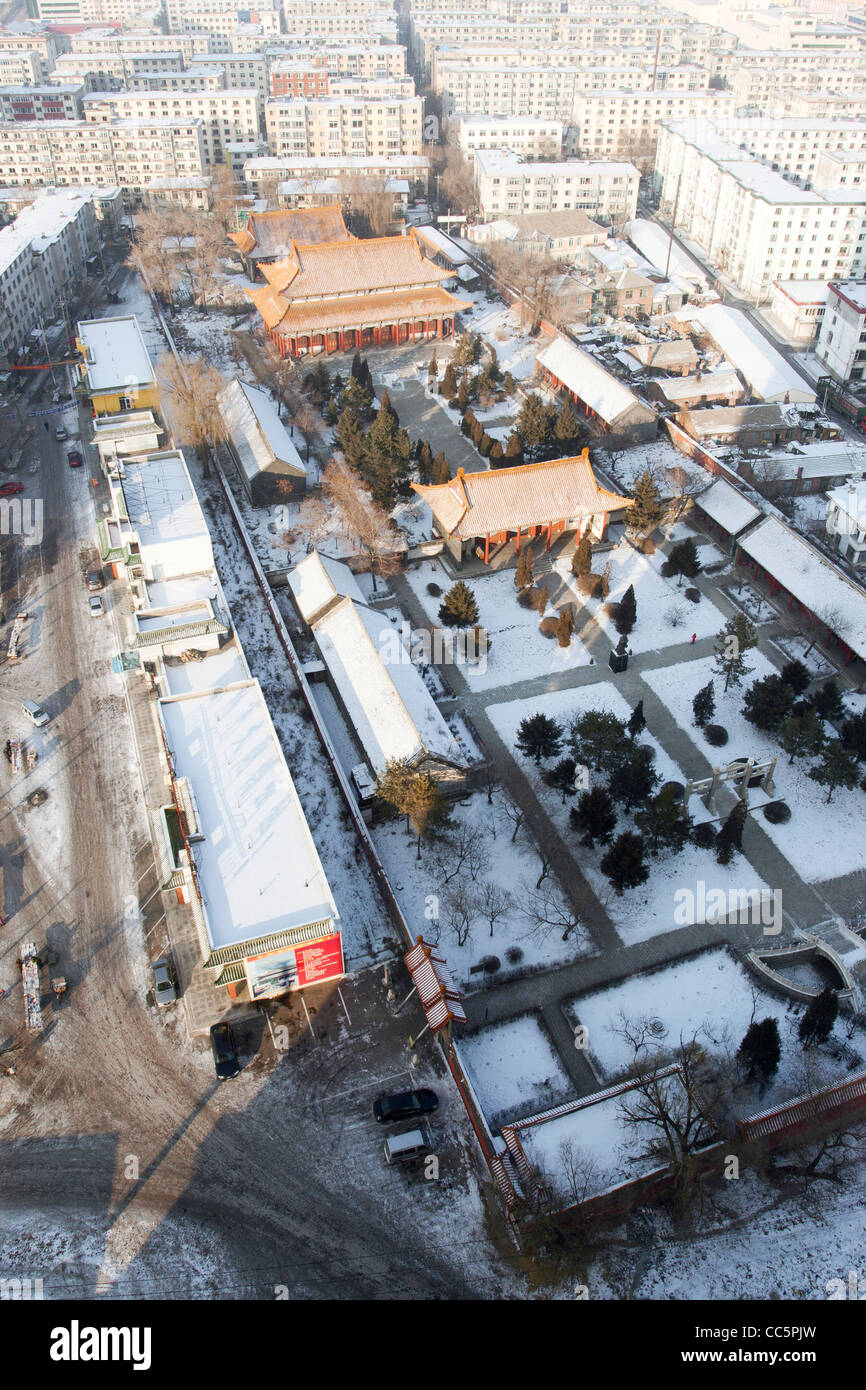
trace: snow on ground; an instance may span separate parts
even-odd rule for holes
[[[459,1041],[460,1055],[489,1124],[494,1127],[506,1120],[533,1113],[561,1102],[573,1095],[573,1087],[540,1020],[532,1015],[526,1015],[484,1029]]]
[[[407,921],[429,941],[437,942],[457,981],[465,989],[490,986],[493,976],[471,970],[487,956],[496,956],[502,963],[494,978],[498,980],[539,967],[549,968],[587,953],[590,944],[584,934],[574,932],[563,942],[561,927],[551,928],[545,937],[527,934],[533,929],[526,912],[526,898],[532,894],[541,866],[540,859],[524,828],[512,843],[513,826],[504,812],[501,795],[495,793],[492,806],[488,806],[485,793],[477,793],[453,808],[455,830],[450,841],[424,842],[418,863],[415,835],[407,832],[404,818],[381,822],[372,829],[375,843]],[[511,894],[507,913],[495,922],[494,933],[473,902],[469,938],[459,945],[452,924],[452,895],[463,884],[475,898],[487,881]],[[462,827],[480,832],[479,860],[474,880],[468,864],[447,883],[446,878],[454,872],[457,856],[454,845]],[[505,953],[515,946],[521,953],[521,959],[509,962]]]
[[[701,1046],[718,1056],[733,1056],[753,1019],[776,1018],[783,1050],[777,1074],[760,1094],[752,1087],[743,1087],[737,1098],[737,1112],[745,1116],[801,1094],[808,1088],[803,1049],[796,1032],[804,1006],[767,990],[726,947],[718,947],[566,1002],[565,1012],[572,1026],[580,1024],[588,1030],[588,1049],[606,1085],[623,1076],[634,1061],[634,1046],[621,1035],[622,1022],[654,1020],[648,1051],[673,1054],[682,1039],[687,1043],[696,1033]],[[844,1078],[846,1063],[833,1059],[824,1046],[805,1053],[813,1085],[824,1085]],[[835,1045],[845,1040],[850,1019],[843,1016],[835,1023],[832,1038]],[[855,1053],[866,1049],[866,1032],[859,1026],[852,1037]]]
[[[819,646],[813,645],[811,637],[797,635],[777,636],[772,639],[775,646],[790,660],[796,659],[806,666],[813,678],[827,679],[835,673],[835,667],[823,655]]]
[[[671,930],[684,930],[702,918],[697,883],[705,883],[707,894],[717,889],[727,893],[742,888],[766,889],[768,885],[737,856],[728,867],[717,865],[712,853],[689,843],[680,854],[649,858],[651,873],[647,883],[617,898],[598,865],[606,847],[587,849],[580,844],[568,820],[574,797],[563,803],[561,794],[545,786],[539,768],[516,749],[517,726],[525,716],[542,711],[567,728],[570,720],[581,713],[605,709],[627,721],[632,709],[613,685],[605,682],[575,689],[547,693],[539,697],[486,707],[488,716],[528,778],[554,824],[572,848],[573,856],[607,911],[624,943],[631,944]],[[647,729],[638,740],[656,749],[655,767],[663,783],[669,781],[685,782],[682,772]],[[696,823],[712,818],[701,800],[692,796],[689,809]],[[634,828],[633,818],[621,811],[615,834]],[[675,895],[684,888],[693,889],[693,900],[690,904]]]
[[[594,467],[605,473],[621,492],[629,496],[633,493],[636,480],[648,469],[653,477],[664,501],[680,493],[683,480],[687,480],[691,492],[695,484],[710,485],[712,477],[701,465],[678,451],[665,435],[654,440],[627,448],[608,451],[601,442],[591,445],[591,457]]]
[[[518,606],[513,569],[472,578],[468,583],[478,603],[480,623],[488,633],[491,645],[485,663],[461,666],[461,673],[471,690],[485,690],[514,682],[552,674],[590,664],[590,657],[585,647],[574,636],[568,649],[559,647],[556,639],[543,636],[539,630],[540,616],[533,610]],[[438,625],[442,596],[427,594],[427,584],[435,581],[444,595],[453,583],[438,560],[424,562],[407,572],[408,582],[432,623]],[[447,649],[452,636],[446,631],[443,638]],[[548,604],[547,615],[555,616],[555,609]]]
[[[570,568],[571,555],[561,555],[552,566],[569,588],[575,603],[583,606],[616,647],[619,639],[614,620],[604,611],[606,604],[620,601],[629,586],[633,584],[637,608],[637,621],[628,641],[632,652],[641,653],[688,641],[692,631],[700,638],[716,635],[724,625],[723,615],[705,596],[695,605],[684,597],[683,588],[678,589],[675,580],[666,580],[657,572],[665,556],[657,551],[657,566],[639,552],[625,539],[616,548],[596,558],[596,572],[609,561],[612,567],[610,592],[607,600],[586,599],[578,593]],[[582,624],[583,613],[577,616],[576,636],[580,637],[585,630]]]
[[[805,774],[810,762],[802,760],[790,766],[786,755],[773,738],[748,724],[741,712],[746,689],[756,680],[775,673],[776,669],[759,651],[747,652],[747,662],[753,669],[740,689],[733,687],[724,693],[722,678],[714,677],[716,703],[714,721],[728,729],[730,740],[724,751],[711,749],[692,723],[692,701],[697,691],[713,677],[713,657],[644,672],[641,676],[664,703],[677,723],[686,731],[706,757],[729,761],[736,757],[778,758],[774,778],[776,799],[785,800],[794,814],[786,825],[772,825],[761,815],[758,822],[805,882],[820,882],[854,872],[863,868],[864,793],[859,789],[835,791],[829,809],[826,805],[826,792]]]

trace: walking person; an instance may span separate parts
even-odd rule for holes
[[[693,633],[691,639],[691,643],[694,644],[696,640],[696,633]]]

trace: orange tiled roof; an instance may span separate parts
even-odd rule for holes
[[[345,225],[339,202],[316,207],[290,210],[277,210],[251,214],[246,228],[228,235],[244,256],[255,252],[261,256],[284,256],[289,255],[293,242],[308,244],[343,241],[352,239]]]
[[[452,277],[453,272],[439,267],[423,255],[413,231],[406,237],[401,236],[335,241],[319,244],[292,244],[291,252],[285,259],[260,267],[270,286],[287,299],[312,299],[341,294],[362,294],[374,291],[395,290],[411,286],[435,285]]]
[[[587,448],[580,455],[514,467],[467,474],[461,469],[450,482],[438,485],[411,485],[430,507],[436,520],[447,536],[468,538],[578,517],[584,517],[633,505],[632,499],[611,493],[596,483]]]
[[[428,289],[422,286],[417,292],[403,292],[372,294],[288,305],[269,288],[250,294],[269,329],[276,328],[284,336],[362,328],[414,319],[455,314],[468,307],[471,301],[460,300],[437,286]]]

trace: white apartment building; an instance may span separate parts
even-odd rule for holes
[[[5,55],[36,55],[40,66],[36,76],[36,81],[43,81],[52,67],[59,52],[70,42],[66,35],[56,35],[43,25],[33,20],[21,20],[0,25],[0,51]]]
[[[292,157],[395,156],[421,155],[423,102],[418,96],[385,101],[356,98],[324,98],[276,98],[265,102],[265,120],[268,144],[272,154],[279,159]]]
[[[829,290],[827,283],[822,281],[788,281],[778,280],[773,283],[771,291],[770,315],[784,332],[789,343],[805,350],[812,346],[820,329],[826,306]]]
[[[37,85],[44,80],[45,74],[43,61],[39,53],[35,50],[6,51],[0,41],[0,82],[4,85],[30,84]]]
[[[815,351],[816,355],[832,375],[841,381],[862,382],[866,377],[866,283],[860,282],[830,282],[826,307]]]
[[[169,36],[162,33],[131,31],[121,34],[112,28],[90,28],[68,36],[69,52],[81,54],[116,54],[139,57],[145,54],[180,53],[184,61],[188,61],[200,49],[207,50],[207,39],[201,40],[192,36],[173,34]]]
[[[316,4],[316,0],[283,0],[283,31],[292,36],[313,36],[319,40],[349,34],[368,40],[378,35],[390,42],[397,42],[398,30],[393,6],[386,3],[366,5],[360,10],[352,3],[333,5]]]
[[[738,48],[734,51],[719,54],[712,62],[716,75],[723,77],[731,87],[737,75],[743,71],[784,70],[788,81],[798,80],[800,74],[806,81],[813,75],[829,70],[839,73],[856,73],[864,71],[864,50],[847,52],[837,51],[830,55],[822,51],[811,52],[781,51],[777,49],[757,50]]]
[[[191,14],[212,15],[224,15],[228,10],[236,16],[240,14],[240,10],[231,5],[231,0],[202,0],[163,0],[169,33],[179,31],[186,17]],[[259,0],[255,8],[256,19],[263,14],[276,14],[279,20],[280,5],[274,0]],[[245,14],[250,18],[250,12],[246,10]]]
[[[703,249],[709,261],[757,301],[768,300],[775,280],[823,280],[860,275],[866,262],[866,194],[858,187],[842,193],[822,192],[810,186],[807,176],[787,177],[779,165],[750,153],[746,141],[748,127],[742,127],[740,143],[723,135],[734,123],[683,121],[661,125],[654,179],[660,192],[662,215],[669,217],[677,201],[677,226]],[[770,146],[799,169],[814,173],[820,152],[814,143],[832,136],[832,122],[825,131],[803,131],[789,150],[786,132],[773,129]],[[760,144],[769,133],[762,122],[756,140]],[[848,128],[847,139],[857,135]]]
[[[729,93],[708,89],[688,92],[617,91],[613,90],[576,93],[573,105],[573,120],[576,130],[577,147],[582,157],[609,157],[621,152],[630,157],[651,157],[655,151],[660,123],[664,121],[690,119],[701,121],[733,115],[735,108],[734,98]]]
[[[474,154],[475,179],[482,220],[489,221],[515,214],[574,209],[581,209],[590,215],[609,218],[613,222],[620,223],[635,217],[640,176],[638,170],[630,163],[609,161],[569,161],[525,163],[519,156],[508,151],[479,151]]]
[[[264,55],[270,69],[284,61],[309,63],[333,76],[374,78],[403,76],[406,71],[406,48],[400,45],[371,42],[360,45],[355,36],[344,36],[343,42],[338,42],[332,35],[326,44],[315,39],[293,40],[291,45],[267,48]]]
[[[0,124],[0,164],[9,183],[25,185],[116,185],[128,193],[142,193],[153,177],[200,175],[205,167],[204,131],[201,119],[186,121],[164,120],[113,120],[101,124],[84,121],[56,123],[46,122],[12,122]]]
[[[857,567],[866,563],[866,481],[862,478],[858,480],[852,477],[848,483],[833,489],[827,493],[827,511],[825,524],[827,538],[848,561]]]
[[[222,51],[218,54],[196,54],[189,58],[185,65],[188,72],[193,74],[201,68],[207,68],[215,64],[223,70],[225,88],[238,88],[257,89],[263,98],[267,95],[269,63],[266,53],[260,52],[241,53],[229,51]]]
[[[114,23],[125,25],[142,10],[141,0],[34,0],[37,17],[42,23],[59,26],[82,23]]]
[[[8,356],[19,353],[41,317],[53,319],[66,293],[86,275],[86,262],[99,248],[100,224],[92,196],[88,192],[55,190],[38,197],[18,214],[12,223],[0,231],[0,351]]]
[[[52,121],[79,118],[81,114],[81,103],[85,88],[80,84],[40,86],[16,86],[0,87],[0,120]]]
[[[215,91],[173,92],[120,92],[104,94],[92,94],[83,100],[84,117],[88,122],[101,123],[115,119],[150,121],[158,119],[181,120],[201,120],[205,144],[206,164],[216,164],[224,161],[226,144],[230,142],[250,142],[259,139],[261,125],[262,97],[257,89],[224,89]]]
[[[491,116],[480,113],[465,114],[457,113],[450,122],[449,137],[470,157],[476,150],[507,149],[519,155],[557,160],[563,154],[563,140],[566,128],[562,121],[538,117]]]
[[[281,182],[290,181],[302,184],[312,192],[328,184],[332,179],[407,180],[413,190],[426,194],[429,174],[429,161],[425,155],[378,157],[374,156],[314,158],[305,157],[277,158],[267,156],[248,159],[243,166],[244,183],[250,192],[257,196],[277,186]]]

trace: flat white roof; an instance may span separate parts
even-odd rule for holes
[[[469,259],[468,255],[448,236],[435,226],[427,225],[418,225],[415,230],[418,234],[438,251],[446,255],[453,264],[458,265],[465,264]]]
[[[663,228],[646,219],[632,219],[624,225],[623,234],[652,265],[663,271],[668,261],[668,254],[670,249],[670,272],[695,283],[705,285],[709,282],[706,272],[675,243],[670,247],[670,238]]]
[[[606,423],[612,425],[633,410],[644,413],[647,420],[654,419],[654,412],[590,355],[561,337],[557,337],[538,357],[538,362],[555,376],[568,390],[572,391]]]
[[[161,668],[164,692],[172,696],[215,689],[252,679],[242,650],[236,642],[232,641],[218,650],[206,653],[202,661],[162,663]]]
[[[79,322],[78,335],[87,348],[87,364],[86,368],[88,389],[97,393],[127,386],[148,386],[155,383],[154,370],[137,319],[133,315]]]
[[[193,790],[203,840],[192,845],[210,943],[214,949],[322,922],[328,924],[338,919],[338,912],[257,680],[227,689],[160,700],[159,709],[178,778],[187,778]]]
[[[124,460],[121,485],[130,524],[138,537],[143,559],[147,562],[159,562],[162,567],[170,553],[176,576],[185,572],[196,573],[213,566],[210,535],[189,476],[185,461],[180,450]]]
[[[704,308],[684,311],[689,320],[699,323],[711,336],[721,350],[735,365],[745,378],[753,394],[766,403],[784,402],[786,395],[791,403],[814,403],[817,395],[809,384],[766,339],[741,311],[722,305],[711,305]]]
[[[317,643],[370,764],[376,773],[383,772],[388,759],[419,760],[425,752],[443,758],[455,765],[465,765],[464,755],[406,651],[404,660],[382,660],[393,652],[398,634],[387,618],[347,598],[342,600],[313,627]]]

